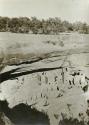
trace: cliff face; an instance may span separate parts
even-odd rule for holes
[[[58,69],[51,71],[45,71],[24,76],[20,76],[18,79],[10,80],[6,81],[1,84],[1,90],[0,96],[1,100],[7,100],[8,104],[9,102],[9,107],[12,108],[17,105],[21,104],[22,103],[31,106],[32,109],[36,108],[35,109],[48,115],[50,122],[51,125],[58,125],[61,119],[62,120],[64,118],[68,118],[78,119],[79,121],[84,120],[86,123],[88,120],[88,107],[89,91],[88,93],[89,80],[87,76],[80,71],[78,70],[76,71],[67,67],[67,68]]]
[[[16,106],[23,103],[29,106],[33,109],[35,109],[47,115],[48,115],[50,121],[50,125],[56,125],[60,124],[65,125],[65,121],[64,123],[63,120],[68,122],[67,120],[69,119],[72,125],[73,121],[74,121],[79,124],[82,121],[86,125],[89,119],[89,57],[89,43],[79,38],[80,42],[72,42],[73,38],[73,36],[69,39],[70,36],[66,36],[67,40],[64,40],[64,46],[62,47],[58,47],[59,43],[57,42],[55,46],[53,45],[47,45],[48,43],[40,42],[39,41],[37,46],[33,44],[32,46],[30,42],[31,47],[29,47],[30,55],[31,57],[27,56],[22,58],[22,55],[28,47],[24,49],[24,47],[15,49],[15,48],[8,50],[10,54],[10,52],[15,53],[14,55],[15,59],[13,59],[11,55],[6,63],[7,56],[6,58],[5,56],[4,63],[1,64],[6,64],[0,74],[0,100],[6,100],[8,103],[9,107],[13,109]],[[17,57],[16,52],[20,54],[21,52],[21,56],[19,54]],[[51,48],[48,50],[49,46]],[[70,43],[70,46],[67,45]],[[37,49],[36,47],[38,47],[38,51]],[[40,45],[40,50],[39,48]]]

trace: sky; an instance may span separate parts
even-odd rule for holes
[[[17,17],[25,16],[29,17],[33,17],[35,16],[41,19],[44,18],[55,17],[59,17],[63,20],[67,20],[71,22],[79,21],[86,22],[89,24],[89,0],[0,0],[0,16]]]

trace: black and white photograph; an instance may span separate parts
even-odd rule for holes
[[[89,0],[0,0],[0,125],[89,125]]]

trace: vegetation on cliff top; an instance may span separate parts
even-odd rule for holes
[[[40,20],[35,17],[27,18],[29,17],[21,17],[17,18],[17,17],[12,18],[6,17],[0,17],[0,32],[6,32],[21,33],[26,33],[41,34],[59,34],[61,32],[74,32],[72,31],[77,32],[87,34],[89,33],[89,25],[85,23],[78,22],[74,23],[70,23],[67,21],[63,21],[59,18],[55,17],[57,18],[51,18],[47,19],[43,20],[45,19]]]

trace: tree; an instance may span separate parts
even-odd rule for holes
[[[7,17],[0,17],[0,31],[3,32],[4,30],[4,32],[9,30],[8,26],[9,20],[9,18]]]

